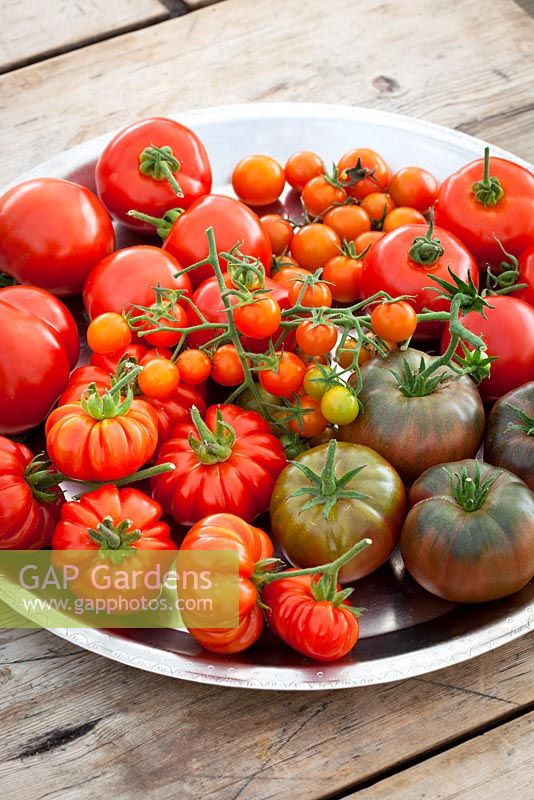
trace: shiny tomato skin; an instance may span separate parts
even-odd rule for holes
[[[300,397],[300,406],[303,412],[301,420],[294,418],[289,421],[289,428],[294,432],[305,438],[311,439],[323,433],[329,423],[322,414],[319,401],[309,396],[304,395]]]
[[[205,629],[194,627],[189,629],[190,635],[206,649],[218,653],[230,654],[240,652],[253,645],[263,631],[263,616],[258,602],[259,598],[257,589],[251,579],[256,563],[274,555],[274,548],[268,536],[262,530],[250,525],[238,516],[228,513],[216,513],[203,518],[192,527],[186,535],[180,548],[183,551],[235,550],[238,555],[239,583],[238,588],[238,626],[234,628],[221,628]],[[187,627],[187,612],[183,619]]]
[[[392,177],[388,190],[396,206],[410,207],[424,213],[435,203],[439,190],[439,183],[431,173],[419,167],[405,167],[396,172]]]
[[[47,450],[51,460],[57,470],[75,479],[89,481],[108,481],[127,477],[142,467],[153,455],[158,442],[157,416],[151,406],[144,400],[134,399],[128,412],[124,415],[99,421],[86,414],[79,403],[72,403],[56,408],[47,419],[45,429]]]
[[[312,272],[319,268],[324,267],[328,260],[339,254],[341,246],[341,240],[335,231],[327,226],[319,223],[313,223],[303,227],[294,235],[291,245],[291,253],[301,267]]]
[[[290,352],[285,351],[277,353],[279,361],[276,369],[266,369],[259,372],[259,382],[266,391],[278,397],[288,397],[299,392],[302,386],[306,372],[306,367],[303,361],[296,355]]]
[[[108,311],[113,311],[120,314],[132,305],[150,307],[156,300],[154,287],[159,285],[163,288],[184,290],[187,294],[191,292],[191,283],[187,273],[182,273],[180,265],[173,256],[156,247],[145,245],[139,245],[119,250],[99,263],[90,273],[85,284],[83,294],[84,304],[90,319]]]
[[[49,544],[64,499],[62,493],[58,489],[58,499],[52,502],[43,502],[35,496],[25,476],[25,472],[34,456],[26,446],[0,436],[0,550],[5,549],[14,550],[41,549]]]
[[[243,366],[235,345],[229,343],[219,347],[213,352],[211,360],[211,379],[222,386],[231,387],[241,384],[245,379],[245,374]]]
[[[347,193],[360,200],[372,192],[385,192],[388,186],[390,177],[390,171],[385,161],[379,154],[372,150],[367,148],[359,148],[347,152],[339,161],[337,166],[342,180],[347,169],[357,167],[358,159],[361,163],[361,167],[368,170],[372,173],[360,180],[352,186],[346,186]]]
[[[211,193],[212,175],[208,156],[203,144],[193,131],[171,119],[157,117],[140,121],[121,130],[106,147],[97,162],[95,174],[98,195],[111,214],[124,224],[136,229],[152,231],[152,226],[128,216],[128,211],[136,210],[151,216],[161,217],[170,209],[176,207],[187,208],[198,198]],[[142,174],[139,169],[139,155],[149,146],[161,147],[170,145],[174,155],[180,162],[180,169],[174,174],[184,195],[180,198],[166,179],[158,180]]]
[[[326,323],[319,323],[315,324],[310,321],[304,321],[299,324],[296,330],[296,342],[303,352],[309,355],[324,355],[330,352],[334,347],[337,341],[338,335],[338,330],[334,325],[330,325]]]
[[[187,349],[180,352],[176,362],[179,368],[182,381],[188,385],[195,386],[203,383],[209,378],[211,370],[211,362],[209,356],[203,351],[196,349]]]
[[[295,279],[304,278],[308,275],[310,275],[309,271],[295,264],[296,265],[285,266],[283,267],[273,275],[271,279],[273,282],[285,287],[286,291],[290,288]]]
[[[286,180],[295,191],[301,192],[310,180],[325,173],[325,167],[321,158],[315,153],[308,151],[299,151],[291,156],[286,163],[285,170]]]
[[[284,577],[267,585],[262,593],[262,602],[267,606],[266,615],[271,628],[285,643],[308,658],[323,662],[328,662],[340,659],[353,649],[359,637],[359,623],[357,618],[347,607],[350,601],[346,600],[338,607],[327,601],[317,601],[311,591],[312,582],[318,579],[310,575],[292,577],[290,569]]]
[[[172,462],[177,468],[171,473],[156,476],[151,481],[153,495],[179,524],[193,524],[206,515],[225,511],[239,516],[248,522],[267,510],[275,480],[287,463],[282,445],[272,433],[268,424],[259,414],[231,405],[209,407],[206,413],[206,424],[213,432],[216,427],[217,411],[220,407],[224,421],[234,430],[236,438],[228,458],[220,462],[202,463],[188,441],[191,433],[196,440],[200,436],[192,422],[176,426],[171,437],[159,451],[156,463]]]
[[[513,293],[513,297],[518,298],[534,306],[534,243],[531,247],[522,252],[519,258],[519,275],[517,281],[520,284],[526,284],[526,287]]]
[[[347,303],[353,303],[361,297],[360,288],[360,280],[363,267],[363,260],[359,259],[351,258],[345,255],[338,255],[328,261],[325,266],[321,277],[327,283],[333,299],[338,302]]]
[[[435,223],[453,233],[471,252],[481,267],[488,263],[497,267],[502,259],[502,251],[495,239],[497,237],[505,249],[513,255],[518,256],[527,248],[534,244],[534,175],[527,169],[506,159],[490,157],[490,176],[498,178],[505,194],[495,205],[485,207],[475,199],[472,184],[483,179],[483,158],[472,161],[451,175],[442,183],[435,206]]]
[[[269,156],[261,155],[254,155],[243,158],[235,167],[232,176],[232,185],[235,193],[240,200],[250,206],[265,206],[274,203],[283,191],[285,184],[285,175],[284,170],[278,162]]]
[[[243,306],[238,306],[234,312],[234,319],[237,330],[245,336],[255,339],[265,339],[274,335],[279,328],[281,320],[281,310],[279,305],[269,292],[264,294],[256,294],[250,303]]]
[[[486,298],[490,307],[484,309],[484,316],[476,312],[470,312],[462,318],[462,323],[466,328],[485,340],[488,356],[498,356],[497,360],[492,362],[490,376],[482,381],[479,386],[480,393],[484,400],[493,400],[534,379],[534,308],[527,303],[509,295],[491,296]],[[441,346],[442,353],[450,340],[448,329],[444,330]]]
[[[402,342],[411,337],[415,332],[417,325],[416,313],[411,305],[405,301],[401,300],[393,303],[380,303],[374,306],[371,316],[371,325],[375,334],[384,340],[397,343]]]
[[[417,313],[421,313],[425,308],[432,311],[447,311],[450,305],[448,301],[438,297],[437,293],[428,288],[437,285],[432,279],[434,275],[449,282],[451,280],[448,267],[465,282],[469,275],[478,287],[478,268],[472,256],[455,236],[440,228],[434,228],[434,237],[440,240],[445,252],[434,265],[424,266],[416,263],[410,258],[409,253],[415,238],[425,236],[428,230],[426,225],[406,225],[389,232],[375,243],[365,258],[360,283],[362,297],[369,297],[382,290],[387,292],[393,297],[401,295],[414,295],[415,299],[409,301]],[[418,340],[438,338],[443,331],[444,322],[419,323],[414,338]]]
[[[335,474],[339,477],[356,467],[365,465],[347,485],[350,489],[367,495],[366,499],[340,498],[326,519],[322,503],[303,510],[302,496],[292,494],[301,488],[311,486],[310,480],[293,462],[280,474],[273,491],[270,510],[273,536],[292,565],[303,568],[323,565],[337,558],[361,539],[368,537],[373,543],[341,569],[339,582],[346,583],[370,574],[388,559],[398,540],[405,512],[405,489],[394,468],[381,456],[367,447],[338,442],[335,457]],[[294,462],[310,468],[314,472],[320,474],[325,464],[328,447],[325,443],[295,456]]]
[[[400,390],[392,371],[402,373],[405,358],[413,369],[417,368],[422,357],[427,365],[433,358],[419,351],[410,348],[405,351],[394,351],[386,358],[372,358],[360,367],[364,386],[358,396],[364,408],[352,424],[340,428],[339,439],[364,445],[378,452],[391,463],[406,484],[410,484],[427,468],[446,461],[472,457],[476,455],[483,436],[485,420],[484,410],[480,395],[473,381],[467,376],[441,383],[432,394],[421,397],[406,397]],[[454,377],[455,373],[444,368],[444,372]]]
[[[405,225],[425,224],[426,220],[422,213],[411,207],[394,207],[386,216],[383,223],[383,231],[386,233]]]
[[[348,242],[355,240],[361,234],[371,229],[371,220],[368,211],[362,206],[351,204],[349,205],[340,205],[328,211],[324,217],[324,224],[328,226],[334,230],[342,241],[346,240]]]
[[[427,591],[454,602],[484,602],[508,596],[525,586],[534,576],[534,550],[531,545],[534,534],[534,493],[518,478],[506,470],[473,460],[466,460],[436,466],[427,470],[412,487],[409,498],[411,508],[405,521],[401,537],[401,553],[408,571]],[[451,489],[451,474],[459,476],[465,468],[473,481],[476,477],[478,465],[482,482],[494,479],[482,507],[475,511],[467,511],[457,502]]]
[[[0,433],[10,436],[26,432],[42,422],[67,384],[71,367],[77,348],[77,334],[71,328],[70,314],[57,299],[48,293],[33,287],[7,287],[0,290]],[[46,320],[47,308],[51,308],[51,325]],[[40,309],[35,307],[36,300],[42,304]]]
[[[206,230],[213,226],[218,253],[228,252],[238,243],[242,253],[259,259],[263,265],[266,275],[270,275],[272,252],[270,238],[256,214],[244,204],[234,198],[215,194],[199,198],[191,207],[175,221],[163,245],[163,250],[176,258],[184,269],[206,258],[209,252]],[[203,281],[213,276],[213,271],[209,265],[200,267],[188,273],[194,288],[198,287]],[[226,262],[221,259],[221,268],[226,269]]]
[[[531,426],[525,424],[518,411],[523,413],[527,418],[534,419],[534,380],[515,389],[498,399],[493,406],[487,422],[484,444],[484,460],[493,465],[505,468],[519,477],[534,491],[534,437],[529,431]]]
[[[326,178],[322,175],[313,178],[307,183],[302,191],[301,199],[309,216],[313,218],[319,217],[329,210],[332,206],[343,203],[346,198],[346,193],[342,188],[335,186],[328,182]]]
[[[278,214],[266,214],[260,218],[260,222],[267,232],[269,236],[271,243],[273,255],[280,256],[288,250],[294,233],[293,226],[287,219]]]
[[[106,210],[95,195],[87,188],[72,182],[55,178],[37,178],[22,183],[7,191],[0,199],[0,270],[12,275],[19,283],[38,286],[60,296],[73,295],[81,292],[85,280],[91,269],[115,249],[115,238],[111,220]]]

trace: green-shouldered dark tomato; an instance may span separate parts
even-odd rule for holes
[[[504,395],[494,405],[487,423],[484,445],[484,459],[493,465],[507,469],[521,478],[534,492],[534,380]]]
[[[318,566],[333,561],[346,552],[357,542],[365,538],[372,539],[372,545],[341,569],[340,578],[342,583],[358,579],[374,571],[388,559],[396,544],[405,514],[405,490],[397,473],[385,459],[369,448],[331,440],[329,445],[324,444],[301,453],[282,471],[275,484],[270,506],[272,531],[289,561],[294,565],[304,568]]]
[[[405,359],[413,371],[417,370],[422,358],[426,366],[433,361],[432,357],[413,349],[391,353],[385,358],[375,358],[365,363],[361,369],[363,388],[359,395],[363,410],[352,424],[340,428],[339,438],[344,441],[365,445],[375,450],[390,462],[407,484],[411,483],[429,467],[443,462],[475,456],[482,440],[485,419],[483,405],[478,391],[472,380],[466,376],[459,377],[447,367],[440,367],[436,374],[445,373],[447,379],[440,383],[431,393],[424,396],[405,396],[393,372],[403,377]]]
[[[404,524],[401,536],[401,553],[408,571],[424,588],[436,595],[455,602],[483,602],[508,596],[525,586],[534,575],[534,494],[523,481],[508,471],[470,459],[457,462],[438,465],[426,471],[412,487],[409,497],[411,508]]]

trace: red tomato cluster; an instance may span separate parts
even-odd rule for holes
[[[0,196],[0,269],[14,284],[0,291],[0,549],[83,549],[95,560],[120,559],[130,550],[176,550],[177,526],[190,526],[182,550],[235,550],[238,554],[239,625],[224,629],[190,629],[199,644],[218,653],[238,653],[257,642],[265,623],[287,644],[307,657],[326,662],[346,656],[359,638],[358,614],[341,585],[370,573],[388,559],[399,541],[408,571],[429,591],[456,602],[492,599],[514,592],[534,575],[534,550],[531,539],[534,408],[534,176],[523,166],[486,154],[439,182],[428,170],[413,165],[393,171],[379,152],[358,146],[340,157],[329,172],[319,154],[301,150],[282,163],[263,153],[240,159],[230,176],[235,197],[213,194],[209,155],[195,133],[172,119],[153,118],[131,125],[112,138],[96,164],[96,194],[73,182],[48,177],[24,182]],[[74,317],[59,297],[81,295],[88,324],[85,338],[90,354],[78,364],[80,341]],[[269,512],[274,536],[292,568],[273,571],[274,543],[253,521]],[[28,433],[43,424],[46,456],[5,437]],[[112,220],[132,228],[135,244],[116,250]],[[486,432],[487,465],[474,460],[487,429],[483,402],[497,401]],[[475,510],[488,544],[478,550],[468,534]],[[81,499],[66,502],[59,485],[66,480],[79,481]],[[73,590],[91,595],[85,575]],[[162,246],[142,238],[156,228]],[[121,485],[146,479],[145,491]],[[422,342],[422,352],[409,347],[412,340]],[[287,212],[300,200],[301,214]],[[449,530],[461,531],[451,544]]]

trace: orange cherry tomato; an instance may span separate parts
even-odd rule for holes
[[[417,320],[416,313],[413,307],[404,300],[388,303],[381,303],[374,308],[371,315],[371,325],[373,330],[376,335],[385,340],[396,343],[404,341],[412,336],[416,329],[417,325]]]
[[[338,302],[347,303],[352,303],[359,299],[361,295],[360,290],[360,278],[363,267],[363,260],[344,255],[339,255],[328,261],[323,270],[322,278],[328,283],[333,299]]]
[[[300,420],[296,418],[289,421],[289,426],[291,430],[305,438],[310,438],[320,435],[326,428],[328,423],[321,411],[320,401],[306,395],[300,396],[300,406],[303,412]]]
[[[264,389],[276,397],[288,397],[299,392],[302,386],[306,372],[306,366],[302,360],[296,355],[290,352],[282,351],[276,353],[278,360],[277,367],[259,371],[259,380]]]
[[[359,148],[347,152],[338,163],[339,177],[342,182],[346,179],[350,181],[352,177],[347,175],[348,170],[355,169],[360,165],[361,173],[359,179],[356,175],[352,180],[357,180],[351,186],[345,186],[347,193],[360,200],[372,192],[383,192],[387,189],[390,178],[390,171],[384,159],[373,150],[365,148]]]
[[[187,314],[184,307],[176,303],[168,310],[174,319],[170,320],[161,315],[161,308],[158,316],[158,308],[157,304],[151,307],[155,309],[147,326],[143,326],[143,331],[161,325],[176,329],[169,331],[165,330],[151,332],[142,337],[144,339],[153,346],[166,348],[175,346],[180,340],[182,336],[181,329],[185,328],[189,325]]]
[[[325,176],[321,175],[310,180],[305,186],[302,192],[302,200],[308,214],[312,217],[319,217],[327,211],[333,205],[343,203],[346,198],[346,193],[342,188],[335,186],[328,182]]]
[[[236,386],[243,382],[245,375],[242,363],[234,345],[232,344],[225,344],[215,350],[212,356],[212,362],[211,377],[217,383],[223,386]]]
[[[262,295],[259,294],[254,296],[253,300],[245,305],[235,308],[234,313],[234,319],[236,327],[240,333],[253,339],[265,339],[271,336],[278,330],[281,320],[281,310],[277,301],[268,294]]]
[[[324,217],[324,224],[329,226],[337,233],[341,240],[352,241],[356,239],[359,235],[371,229],[371,220],[368,212],[364,207],[350,204],[339,206],[328,211]]]
[[[301,192],[310,180],[325,173],[325,167],[323,162],[319,156],[312,152],[306,151],[302,151],[296,153],[289,158],[285,167],[285,172],[286,180],[295,191]]]
[[[114,312],[106,312],[94,318],[90,323],[87,330],[87,342],[90,349],[95,353],[105,355],[125,348],[131,341],[131,332],[128,324],[121,314]]]
[[[300,304],[307,307],[330,307],[332,304],[332,294],[328,285],[322,282],[318,282],[305,288],[302,298],[300,298]],[[299,297],[302,287],[303,281],[299,279],[295,279],[291,284],[288,290],[288,297],[290,305],[295,305]]]
[[[374,245],[384,234],[382,231],[368,231],[361,234],[355,239],[354,243],[357,253],[362,253],[366,250]]]
[[[293,227],[290,222],[279,214],[268,214],[261,217],[260,221],[265,229],[271,241],[272,251],[275,256],[279,256],[289,249],[290,244],[294,234]]]
[[[425,212],[435,203],[439,190],[439,184],[436,178],[429,172],[419,167],[405,167],[394,174],[390,182],[389,191],[396,205],[414,208],[421,212]]]
[[[301,267],[310,271],[324,267],[329,260],[339,253],[341,245],[341,241],[337,233],[325,224],[313,223],[303,227],[294,235],[291,245],[291,253]]]
[[[310,275],[310,272],[297,265],[296,260],[293,266],[284,266],[277,272],[271,278],[274,282],[288,289],[296,279],[305,277]]]
[[[397,228],[405,225],[418,224],[426,224],[425,218],[419,211],[414,208],[401,206],[393,209],[386,217],[383,224],[383,232],[386,233]]]
[[[391,198],[390,194],[382,192],[372,192],[363,198],[361,203],[361,207],[366,210],[373,224],[373,225],[382,224],[386,216],[395,208],[395,204]]]
[[[329,353],[334,347],[336,343],[338,334],[335,326],[325,323],[318,323],[314,324],[311,320],[306,320],[298,325],[296,332],[296,341],[298,346],[306,353],[310,355],[323,355]]]
[[[211,361],[208,355],[204,351],[196,349],[188,349],[181,352],[178,357],[176,362],[180,372],[181,380],[188,385],[197,385],[202,383],[207,380],[211,372]]]
[[[273,158],[263,155],[251,155],[241,160],[234,169],[232,176],[232,184],[234,191],[239,199],[248,205],[255,206],[264,206],[275,202],[283,191],[285,183],[285,173],[280,164]]]
[[[140,391],[146,396],[153,398],[159,398],[168,396],[176,389],[180,382],[180,375],[179,368],[173,363],[167,359],[156,358],[146,363],[137,379]]]

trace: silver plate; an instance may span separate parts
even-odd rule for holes
[[[198,682],[256,689],[291,690],[324,690],[383,683],[408,678],[459,663],[500,646],[534,629],[534,582],[513,597],[483,605],[459,607],[428,594],[407,575],[397,552],[387,565],[356,585],[355,603],[368,609],[362,619],[360,640],[353,653],[333,665],[318,665],[299,656],[267,632],[254,648],[239,656],[219,657],[202,650],[186,632],[161,630],[111,632],[87,629],[56,629],[52,632],[85,649],[136,668]],[[214,189],[229,194],[231,169],[239,158],[254,152],[266,152],[283,162],[296,149],[309,149],[320,153],[327,163],[354,146],[369,146],[379,151],[393,168],[414,164],[425,167],[441,179],[467,161],[480,156],[486,143],[468,135],[423,121],[370,109],[314,104],[273,103],[201,109],[174,116],[195,130],[206,144],[214,170]],[[69,177],[94,189],[94,162],[113,133],[82,144],[39,165],[13,183],[34,176]],[[120,246],[132,243],[131,233],[117,229]],[[533,168],[508,152],[492,147],[492,152]]]

